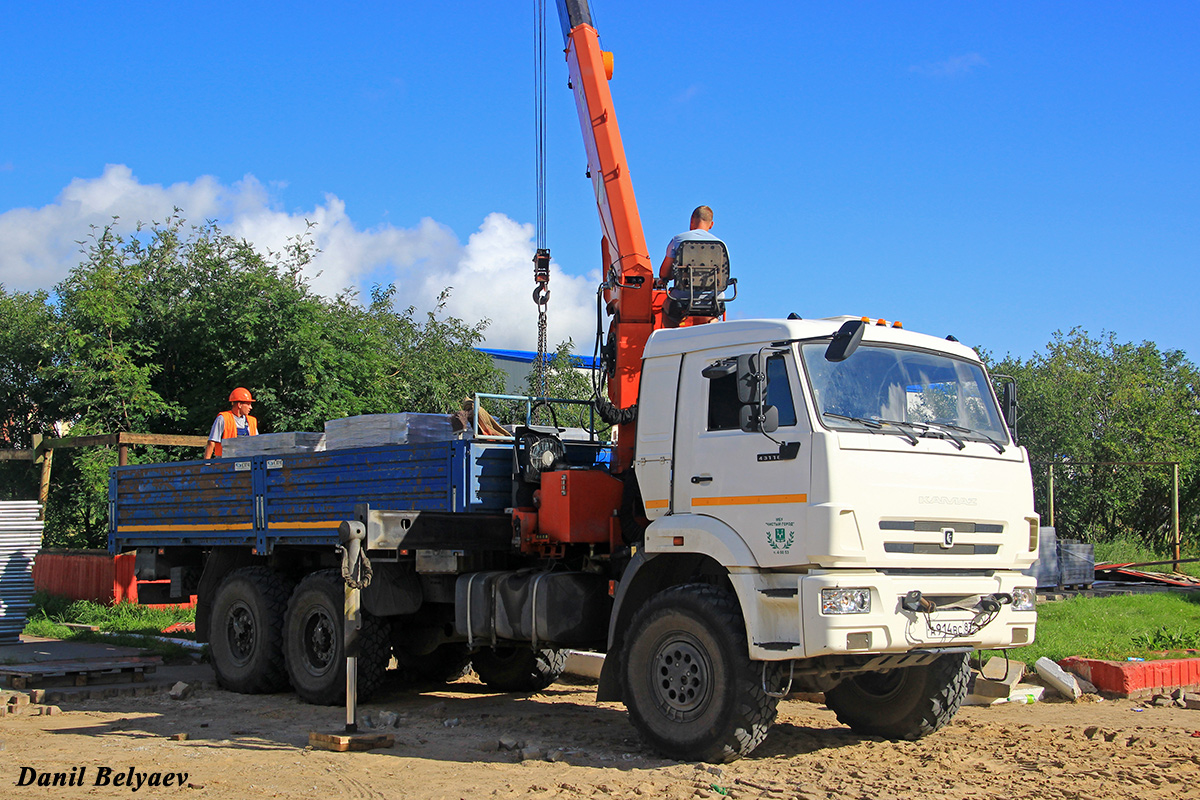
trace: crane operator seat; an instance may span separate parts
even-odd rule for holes
[[[669,288],[663,310],[664,316],[676,322],[687,317],[720,317],[724,312],[725,298],[723,294],[731,283],[736,284],[736,279],[731,279],[728,253],[724,242],[717,240],[686,240],[679,243],[672,269],[673,285]]]

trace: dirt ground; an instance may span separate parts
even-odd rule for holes
[[[332,753],[307,748],[309,731],[342,732],[345,710],[304,705],[288,694],[250,697],[204,688],[183,701],[165,694],[63,702],[61,715],[0,717],[0,795],[6,798],[184,796],[220,800],[268,797],[309,798],[694,798],[1005,798],[1200,798],[1200,711],[1118,701],[965,707],[950,726],[919,742],[898,743],[857,736],[839,724],[821,703],[786,699],[769,737],[750,757],[722,767],[663,760],[641,745],[620,704],[595,703],[593,684],[558,683],[538,695],[498,695],[469,677],[446,687],[387,691],[361,711],[397,713],[394,748],[362,753]],[[84,767],[82,786],[19,785],[24,778],[61,772],[77,777]],[[183,788],[137,785],[137,774],[182,775]],[[134,772],[134,786],[94,785],[103,767],[111,777]]]

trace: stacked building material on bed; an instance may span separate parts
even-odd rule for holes
[[[17,643],[32,605],[31,600],[34,589],[32,573],[34,559],[41,546],[43,527],[40,504],[35,501],[0,502],[0,644]]]
[[[1094,545],[1077,540],[1061,539],[1058,542],[1058,554],[1060,578],[1060,586],[1064,588],[1086,588],[1091,586],[1095,579],[1095,568]]]
[[[365,415],[331,420],[325,422],[326,450],[332,450],[393,444],[416,444],[454,439],[449,415],[405,412],[406,413]]]
[[[257,455],[270,455],[322,451],[326,449],[324,433],[314,432],[282,432],[249,436],[227,438],[222,440],[223,457],[247,457]]]

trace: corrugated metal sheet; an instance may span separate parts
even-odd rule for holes
[[[121,601],[138,602],[135,573],[136,553],[131,552],[111,557],[106,551],[66,550],[43,550],[37,554],[33,570],[33,578],[35,590],[73,600],[85,600],[106,605]]]
[[[40,518],[41,504],[31,501],[0,502],[0,643],[15,643],[24,627],[31,605],[31,598],[34,590],[32,572],[34,558],[41,546],[43,523]]]

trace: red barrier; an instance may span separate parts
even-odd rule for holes
[[[1200,658],[1180,659],[1167,659],[1133,662],[1127,661],[1123,662],[1070,657],[1058,662],[1059,666],[1082,677],[1095,685],[1100,691],[1123,697],[1137,698],[1150,697],[1156,694],[1169,694],[1176,689],[1194,691],[1200,688]]]
[[[87,600],[103,604],[125,601],[137,603],[137,582],[135,576],[136,552],[112,556],[105,551],[69,550],[41,550],[35,558],[33,568],[34,590],[75,600]]]

